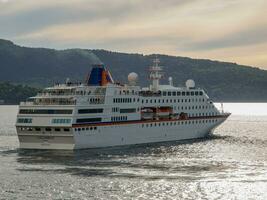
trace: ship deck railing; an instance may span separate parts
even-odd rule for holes
[[[20,105],[23,106],[34,106],[36,105],[41,106],[45,105],[43,106],[48,105],[76,105],[76,102],[74,101],[72,102],[20,102]]]

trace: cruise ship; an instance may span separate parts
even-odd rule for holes
[[[204,90],[196,87],[194,81],[190,79],[186,82],[184,87],[174,87],[172,78],[169,76],[169,84],[165,85],[161,85],[159,80],[163,78],[163,70],[159,63],[159,59],[154,59],[153,64],[149,69],[149,78],[151,83],[148,87],[142,88],[137,85],[138,81],[138,75],[133,72],[128,75],[128,84],[122,84],[114,81],[108,69],[103,64],[93,65],[91,72],[87,79],[84,83],[74,83],[68,80],[63,84],[56,84],[52,87],[46,88],[35,96],[30,98],[26,101],[20,103],[17,117],[16,126],[20,147],[24,149],[62,149],[67,150],[104,147],[171,141],[192,139],[205,137],[213,132],[213,130],[221,124],[229,117],[230,113],[226,113],[216,108],[213,103]]]

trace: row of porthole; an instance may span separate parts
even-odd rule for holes
[[[169,126],[184,125],[190,124],[194,124],[209,123],[213,123],[217,122],[217,118],[216,120],[212,119],[214,120],[200,120],[192,121],[176,122],[160,122],[152,123],[142,124],[142,128],[147,127],[166,126],[164,125]]]
[[[154,103],[165,103],[165,100],[166,100],[166,103],[180,103],[180,99],[163,99],[158,99],[158,102],[157,99],[154,99]],[[190,101],[194,102],[194,99],[190,100],[191,99],[181,99],[181,103],[186,102],[184,103],[189,102],[190,104]],[[153,103],[153,101],[151,98],[150,100],[146,99],[147,100],[142,100],[142,103]],[[204,97],[203,99],[195,99],[195,102],[205,102],[205,101]]]
[[[84,131],[93,130],[97,130],[97,127],[85,127],[83,128],[75,128],[75,131]]]
[[[63,129],[59,128],[53,128],[55,129],[49,128],[45,128],[44,130],[39,127],[19,127],[19,130],[24,131],[35,131],[39,132],[41,131],[50,132],[54,130],[56,132],[62,132],[60,131],[69,132],[70,130],[70,128],[61,128]]]

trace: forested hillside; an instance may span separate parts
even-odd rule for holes
[[[131,54],[112,52],[104,50],[91,50],[77,49],[59,50],[40,48],[31,48],[18,46],[11,42],[6,40],[0,40],[0,81],[8,81],[17,84],[25,84],[36,87],[44,87],[52,84],[55,82],[62,82],[67,78],[79,81],[83,81],[90,71],[92,64],[103,62],[111,71],[114,79],[122,82],[127,81],[127,74],[134,71],[139,74],[139,83],[143,86],[148,84],[148,66],[152,64],[152,60],[156,55]],[[267,101],[267,71],[251,67],[238,65],[234,63],[221,62],[202,59],[195,59],[163,55],[157,55],[164,67],[165,75],[165,84],[168,76],[172,76],[175,85],[183,86],[186,79],[194,79],[197,86],[205,88],[211,98],[217,101],[254,102]]]

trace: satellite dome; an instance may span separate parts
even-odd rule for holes
[[[132,85],[133,85],[137,82],[138,78],[138,74],[134,72],[130,72],[132,73],[129,73],[128,78],[129,83]]]
[[[195,84],[194,80],[190,79],[186,81],[186,88],[189,89],[195,88]]]

